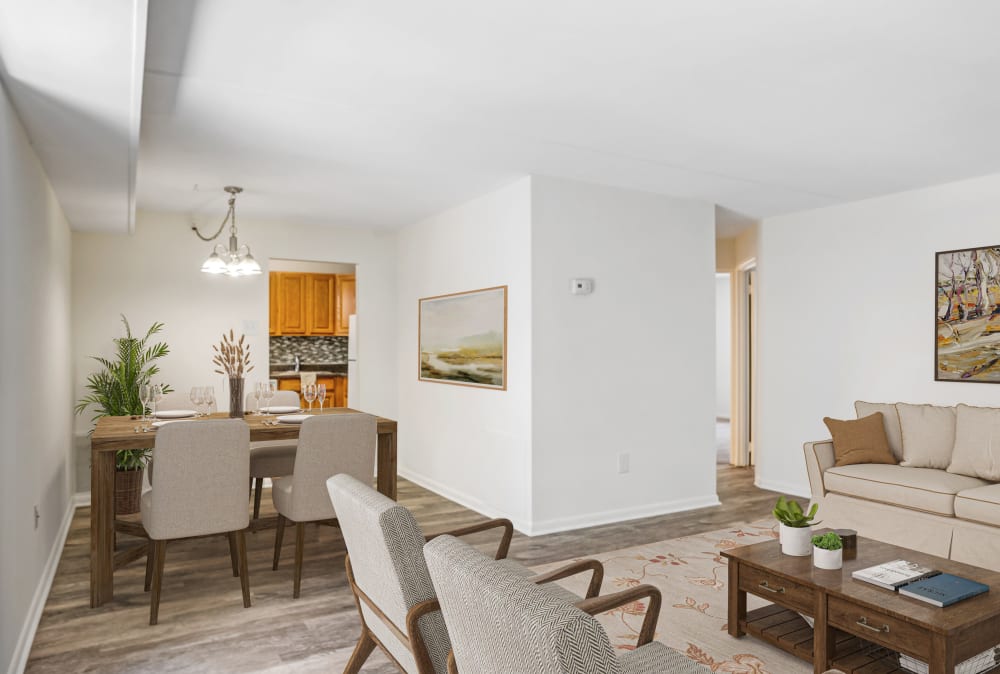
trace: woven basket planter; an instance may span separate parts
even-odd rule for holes
[[[115,515],[121,515],[132,514],[140,511],[140,503],[143,473],[143,468],[133,470],[116,470],[115,475]]]

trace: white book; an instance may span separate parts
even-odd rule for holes
[[[936,573],[934,569],[904,560],[894,560],[889,562],[854,571],[852,577],[858,580],[870,583],[886,589],[895,590],[901,586],[929,576]]]

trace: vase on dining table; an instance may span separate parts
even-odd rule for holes
[[[245,380],[242,378],[229,378],[229,418],[242,418],[244,415],[244,402],[243,393]]]

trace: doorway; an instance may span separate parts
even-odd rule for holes
[[[757,336],[757,299],[756,295],[757,275],[756,259],[750,259],[737,267],[732,286],[735,299],[735,310],[734,349],[732,410],[732,464],[740,466],[753,466],[756,460],[754,447],[756,410],[755,382],[757,377],[756,344]]]
[[[732,275],[728,273],[716,273],[716,352],[715,443],[716,463],[729,465],[732,461],[731,422],[733,372],[732,371],[733,311],[732,306]]]

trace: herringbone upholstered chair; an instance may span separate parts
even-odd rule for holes
[[[257,441],[250,444],[250,478],[253,483],[253,518],[258,520],[264,478],[273,478],[291,475],[293,471],[297,445],[296,441]],[[296,391],[276,391],[273,398],[270,402],[270,406],[298,406],[300,401]],[[252,394],[247,394],[245,409],[251,410],[255,401]]]
[[[446,674],[447,658],[451,645],[423,555],[425,537],[409,510],[348,475],[337,475],[327,481],[327,487],[348,549],[347,572],[362,622],[362,632],[344,674],[357,674],[377,644],[406,674]],[[505,559],[514,529],[509,520],[492,520],[451,532],[455,535],[465,535],[497,528],[504,530],[495,558],[517,577],[531,577],[528,583],[544,583],[545,591],[558,594],[567,602],[580,601],[578,597],[550,581],[581,573],[592,574],[587,596],[592,597],[599,593],[604,568],[595,560],[584,560],[540,576],[532,576],[532,571]]]
[[[493,561],[477,550],[450,536],[442,536],[425,545],[425,557],[449,631],[454,653],[450,671],[480,674],[707,674],[711,671],[662,643],[652,641],[660,604],[660,594],[653,586],[642,585],[611,595],[584,600],[575,605],[549,593]],[[617,656],[604,629],[592,615],[635,602],[640,598],[648,598],[646,615],[636,649]]]

